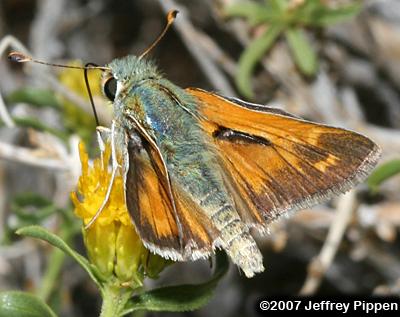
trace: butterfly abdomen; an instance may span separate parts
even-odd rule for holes
[[[213,247],[221,248],[225,250],[231,258],[233,262],[241,268],[247,277],[251,277],[256,273],[264,270],[262,262],[262,255],[249,231],[248,227],[239,216],[234,203],[217,170],[213,168],[213,164],[212,160],[201,155],[193,155],[191,160],[182,160],[178,169],[171,168],[171,176],[178,181],[187,193],[191,196],[193,201],[210,221],[210,223],[218,233],[217,237],[213,242]],[[180,171],[191,171],[186,174]]]
[[[211,207],[205,208],[209,213],[212,221],[220,233],[219,238],[215,241],[215,245],[226,250],[228,254],[232,259],[234,263],[238,265],[243,271],[247,277],[251,277],[256,273],[264,270],[261,253],[249,231],[248,227],[243,223],[233,205],[229,203],[215,208],[210,212]]]

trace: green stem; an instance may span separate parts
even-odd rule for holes
[[[53,249],[49,259],[49,263],[42,279],[41,285],[37,291],[36,290],[36,295],[44,301],[47,302],[52,294],[52,293],[57,282],[66,256],[65,253],[58,249]],[[68,245],[71,241],[73,236],[78,232],[74,226],[70,222],[66,221],[62,228],[61,227],[60,236]]]
[[[43,277],[40,288],[37,291],[37,296],[44,301],[48,300],[54,288],[55,284],[57,280],[63,264],[65,258],[65,254],[61,251],[57,249],[53,250],[49,260],[49,265]]]
[[[134,291],[130,288],[125,288],[120,286],[118,282],[110,283],[105,285],[102,294],[103,300],[100,317],[116,317],[123,316],[125,309],[126,305],[129,300],[133,295]]]

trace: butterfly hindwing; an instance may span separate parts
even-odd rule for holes
[[[198,110],[202,127],[211,137],[221,160],[221,165],[236,189],[235,195],[242,198],[242,204],[250,215],[246,217],[251,220],[250,225],[263,225],[274,219],[289,209],[309,206],[333,195],[347,190],[353,185],[362,180],[375,165],[379,157],[380,150],[371,140],[359,134],[346,130],[318,124],[299,119],[280,110],[250,104],[234,99],[230,99],[198,89],[187,89],[199,102]]]

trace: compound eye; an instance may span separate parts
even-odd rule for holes
[[[109,98],[112,101],[114,101],[116,95],[117,85],[117,80],[113,77],[109,77],[105,82],[103,88],[104,93],[108,99]]]

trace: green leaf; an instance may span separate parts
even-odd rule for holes
[[[47,242],[61,250],[65,253],[73,258],[89,275],[94,282],[101,288],[103,279],[100,272],[93,266],[89,263],[87,259],[75,251],[66,244],[61,238],[47,230],[39,226],[29,226],[19,229],[16,233],[20,235],[27,236],[39,239]]]
[[[18,195],[12,199],[10,208],[12,213],[16,216],[16,221],[5,223],[4,232],[2,239],[2,243],[9,244],[15,239],[15,231],[19,228],[29,225],[39,224],[49,217],[57,213],[63,214],[65,211],[56,207],[53,203],[42,196],[35,193],[27,192]]]
[[[321,7],[313,13],[312,17],[310,22],[309,20],[310,25],[323,27],[338,23],[348,19],[352,18],[358,14],[362,8],[362,4],[353,4],[351,5],[342,7],[335,9],[330,9],[326,7]]]
[[[195,310],[205,305],[210,300],[219,281],[227,272],[229,264],[226,254],[222,252],[219,252],[216,257],[216,269],[211,279],[204,283],[195,285],[193,284],[165,287],[152,290],[133,297],[130,301],[124,313],[127,314],[137,310],[156,311],[160,311],[179,312]]]
[[[56,136],[65,141],[67,140],[67,136],[64,132],[54,128],[52,128],[46,125],[41,121],[35,118],[31,117],[13,117],[14,122],[19,126],[32,128],[40,131],[44,131],[52,134]]]
[[[40,287],[36,291],[36,295],[40,298],[45,301],[49,300],[54,292],[60,292],[61,288],[58,285],[59,277],[66,255],[66,254],[59,249],[53,249],[51,253],[46,267],[42,277]],[[70,219],[72,212],[72,210],[67,211],[63,209],[60,209],[61,213],[63,216],[63,221],[61,222],[61,226],[59,230],[59,236],[67,243],[71,242],[73,238],[77,233],[81,232],[81,224],[77,222],[74,218]]]
[[[64,253],[58,249],[53,249],[48,261],[48,266],[47,264],[46,270],[41,280],[40,287],[36,291],[36,295],[40,298],[44,300],[48,300],[53,292],[56,288],[59,280],[59,276],[66,257],[65,253]],[[60,290],[59,286],[57,290]]]
[[[7,96],[6,101],[10,103],[16,103],[21,102],[30,104],[34,106],[41,107],[49,107],[59,109],[60,105],[55,96],[53,92],[50,90],[41,89],[29,87],[24,87],[26,88],[19,89],[13,92]]]
[[[282,31],[282,26],[278,25],[271,25],[268,29],[263,35],[256,39],[251,43],[249,45],[242,54],[239,60],[238,69],[235,80],[238,88],[241,93],[248,98],[252,98],[253,94],[251,86],[251,76],[257,63],[265,54],[271,47],[274,42]]]
[[[36,297],[28,293],[17,291],[9,291],[5,292],[0,292],[0,316],[9,317],[56,317],[56,314],[42,301]]]
[[[14,198],[11,204],[11,209],[21,221],[27,221],[31,222],[30,224],[39,222],[56,212],[57,210],[56,206],[53,203],[42,196],[35,193],[31,193],[27,192],[27,193],[20,194]]]
[[[291,12],[293,16],[293,21],[304,24],[305,25],[309,25],[315,18],[315,11],[321,8],[323,9],[326,8],[325,5],[322,4],[320,0],[307,0],[301,5],[297,7],[293,10],[291,10]]]
[[[397,160],[392,160],[383,164],[382,164],[375,169],[368,178],[367,180],[367,184],[368,186],[372,192],[377,192],[381,183],[382,183],[393,176],[400,173],[400,159],[395,159]]]
[[[271,5],[271,9],[272,8],[278,12],[284,12],[287,8],[289,3],[288,0],[268,0],[267,4],[269,3]]]
[[[291,28],[286,31],[286,37],[293,56],[296,63],[302,73],[308,76],[313,76],[317,71],[318,67],[318,63],[316,54],[307,39],[305,35],[304,31],[299,28]]]
[[[274,21],[279,19],[280,13],[273,9],[269,6],[265,5],[261,5],[257,3],[253,2],[245,2],[236,4],[227,7],[224,12],[227,16],[232,17],[243,17],[248,19],[249,24],[254,25],[259,24],[263,22],[269,22]]]

